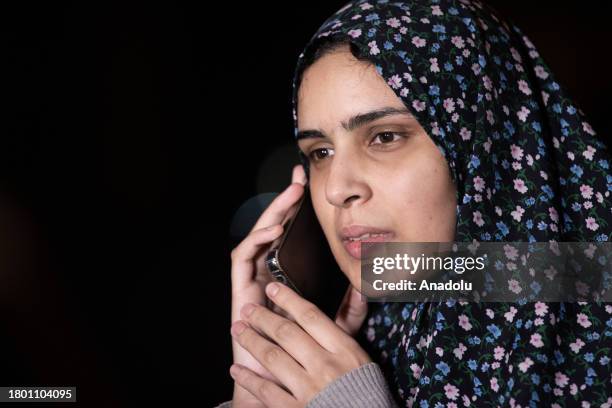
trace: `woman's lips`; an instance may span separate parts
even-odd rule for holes
[[[388,241],[393,237],[393,233],[386,233],[380,236],[364,238],[363,240],[344,240],[343,245],[345,249],[349,254],[352,257],[360,261],[362,256],[361,242],[384,242]],[[362,255],[367,256],[367,250]]]

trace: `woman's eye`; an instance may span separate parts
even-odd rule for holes
[[[318,149],[315,149],[308,154],[308,158],[312,161],[316,162],[321,160],[326,157],[329,156],[333,155],[333,153],[329,155],[328,151],[331,149],[327,148],[322,148]],[[328,153],[322,154],[320,158],[319,156],[318,158],[318,152],[326,152]]]
[[[383,142],[381,143],[374,143],[377,144],[388,144],[395,141],[393,138],[396,136],[399,138],[403,137],[401,135],[395,132],[381,132],[376,135],[373,139],[374,140],[379,139]]]
[[[382,143],[373,143],[376,144],[386,145],[392,143],[403,137],[400,133],[394,132],[383,132],[376,134],[372,140],[380,139]],[[307,156],[309,160],[314,162],[318,162],[326,158],[326,157],[333,156],[333,149],[327,148],[319,148],[311,151]]]

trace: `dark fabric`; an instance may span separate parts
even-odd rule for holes
[[[549,242],[610,241],[612,177],[609,173],[610,154],[579,108],[555,77],[530,40],[516,27],[479,1],[420,0],[404,2],[372,1],[350,2],[325,21],[303,50],[315,46],[322,36],[337,35],[351,39],[408,107],[446,158],[457,188],[457,221],[455,241]],[[370,303],[369,318],[362,327],[363,344],[374,360],[380,363],[400,406],[431,407],[470,406],[612,406],[611,350],[612,344],[612,305],[601,303],[538,302],[488,303],[429,302],[425,303]],[[294,81],[293,108],[296,135],[298,128],[296,112],[296,77]],[[304,166],[308,168],[307,159],[300,154]],[[298,73],[303,53],[296,68]]]

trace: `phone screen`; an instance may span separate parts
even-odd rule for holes
[[[348,279],[340,269],[334,257],[318,220],[311,201],[309,185],[304,186],[304,194],[299,203],[295,205],[284,221],[284,232],[272,245],[268,260],[269,270],[275,279],[281,281],[296,290],[303,297],[313,303],[333,321],[349,284]]]

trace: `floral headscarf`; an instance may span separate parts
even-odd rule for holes
[[[416,0],[401,2],[379,1],[356,1],[348,3],[325,21],[303,50],[316,45],[323,36],[344,36],[354,42],[421,124],[445,157],[457,188],[457,220],[455,241],[585,242],[610,240],[612,177],[609,172],[610,154],[567,91],[561,86],[528,37],[478,0]],[[499,303],[447,302],[417,303],[370,303],[369,317],[362,327],[363,345],[381,365],[398,402],[403,406],[428,407],[486,406],[612,407],[612,349],[612,305],[603,303],[533,302]],[[297,137],[297,74],[303,61],[303,52],[298,60],[293,86],[293,113]],[[301,154],[302,163],[308,171],[308,160]]]

